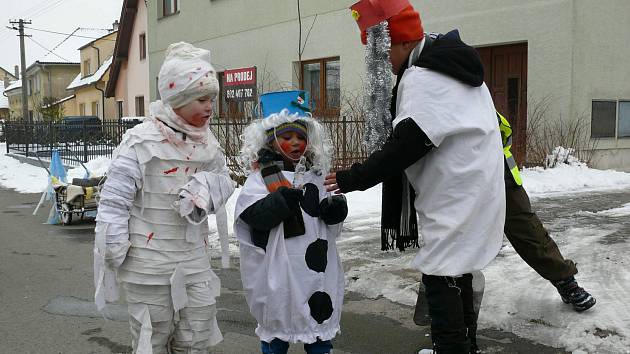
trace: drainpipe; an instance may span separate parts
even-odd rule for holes
[[[102,89],[98,87],[98,82],[94,84],[94,87],[101,92],[102,103],[102,107],[101,109],[103,114],[102,121],[105,121],[105,105],[104,107],[105,101],[105,91]]]
[[[102,100],[101,109],[103,114],[102,115],[102,121],[106,120],[105,119],[105,94],[104,90],[100,89],[98,86],[98,82],[94,84],[94,87],[101,92],[101,102]],[[100,60],[100,52],[99,48],[95,47],[93,42],[91,42],[89,46],[97,50],[97,68],[100,68],[101,63]],[[98,111],[97,114],[98,116]]]

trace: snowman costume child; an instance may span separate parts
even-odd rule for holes
[[[324,129],[307,111],[307,97],[304,91],[272,92],[261,96],[263,118],[254,121],[244,130],[241,157],[249,175],[237,200],[235,214],[235,232],[239,242],[241,275],[248,305],[258,324],[255,331],[261,340],[262,353],[286,353],[289,343],[303,342],[306,353],[329,353],[332,348],[330,341],[340,330],[340,320],[344,289],[344,275],[335,243],[347,213],[347,206],[344,196],[327,196],[322,183],[330,165],[332,144]]]
[[[94,254],[95,300],[100,311],[107,301],[117,300],[117,284],[121,282],[128,308],[134,353],[207,353],[209,347],[221,341],[222,337],[217,324],[215,300],[220,290],[220,280],[211,269],[207,247],[207,214],[222,212],[226,201],[234,190],[220,146],[208,128],[207,122],[212,113],[212,102],[219,89],[208,51],[182,42],[169,45],[158,79],[158,87],[162,100],[150,103],[150,116],[141,124],[127,131],[114,153],[107,180],[103,186],[97,219]]]

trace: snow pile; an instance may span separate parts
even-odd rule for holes
[[[598,212],[595,214],[613,217],[615,217],[630,216],[630,203],[627,203],[620,207],[606,210]]]
[[[586,166],[586,163],[582,162],[578,158],[574,156],[575,149],[571,148],[566,148],[559,146],[555,147],[551,154],[547,155],[544,162],[546,168],[553,168],[561,165],[580,166]]]
[[[544,169],[540,167],[528,168],[521,171],[524,186],[530,196],[537,197],[566,193],[581,192],[590,192],[600,190],[612,190],[617,189],[630,188],[630,173],[620,172],[612,170],[599,170],[580,165],[576,166],[561,164],[554,168],[548,169]]]

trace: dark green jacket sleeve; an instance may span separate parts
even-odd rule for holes
[[[374,152],[362,163],[355,163],[349,170],[336,172],[337,183],[341,192],[345,193],[357,190],[364,190],[372,187],[386,180],[389,176],[397,174],[413,164],[428,153],[434,148],[433,144],[424,132],[410,117],[400,122],[393,131],[392,135],[380,150]]]

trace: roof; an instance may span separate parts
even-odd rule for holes
[[[80,63],[70,62],[46,62],[37,60],[29,66],[27,67],[26,72],[28,73],[31,69],[35,67],[48,66],[75,66],[80,67]]]
[[[5,89],[4,86],[4,82],[2,81],[0,81],[0,109],[5,108],[9,108],[9,102],[7,97],[3,95]]]
[[[74,79],[66,88],[68,90],[76,89],[85,86],[98,82],[109,68],[112,62],[112,57],[111,57],[105,61],[94,74],[82,78],[80,72]]]
[[[18,80],[14,81],[11,81],[9,85],[6,87],[4,89],[5,92],[16,89],[21,88],[22,84],[22,80]]]
[[[129,48],[137,10],[138,0],[124,0],[121,12],[117,37],[113,55],[114,59],[110,75],[105,92],[105,97],[114,97],[116,84],[122,63],[122,62],[128,58]]]
[[[95,39],[88,43],[78,48],[78,50],[80,50],[89,46],[93,43],[106,37],[112,34],[118,32],[116,31],[111,31],[104,35]]]
[[[71,95],[71,96],[66,97],[58,100],[52,103],[47,105],[44,105],[41,107],[45,108],[49,108],[49,107],[57,105],[67,101],[71,99],[75,98],[75,95]]]
[[[5,72],[11,77],[15,80],[16,78],[14,74],[0,66],[0,70],[4,71]]]

